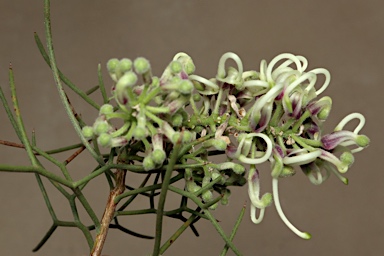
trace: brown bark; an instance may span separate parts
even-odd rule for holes
[[[119,195],[124,192],[125,188],[125,180],[126,170],[117,170],[115,173],[116,180],[116,184],[114,189],[110,191],[110,192],[103,216],[101,222],[100,230],[96,237],[94,245],[90,255],[93,256],[100,256],[106,239],[109,228],[109,225],[113,218],[117,204],[114,203],[115,198]]]

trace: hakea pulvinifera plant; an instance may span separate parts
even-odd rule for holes
[[[43,150],[37,145],[35,132],[29,140],[22,118],[17,97],[13,71],[10,66],[9,77],[14,114],[0,86],[0,99],[15,131],[22,144],[0,140],[0,144],[25,148],[32,165],[28,166],[0,164],[0,171],[34,173],[53,222],[47,233],[33,251],[39,250],[59,226],[78,227],[86,239],[92,256],[100,256],[109,229],[114,228],[134,236],[147,239],[155,239],[152,255],[156,256],[164,253],[188,227],[198,236],[194,223],[201,219],[209,220],[225,243],[221,255],[225,255],[229,248],[237,255],[242,255],[232,242],[245,211],[243,207],[230,236],[226,235],[212,213],[219,203],[227,205],[231,193],[230,187],[247,185],[250,202],[250,214],[252,222],[257,224],[262,221],[266,207],[274,203],[280,217],[293,232],[302,238],[310,239],[309,233],[298,230],[284,215],[279,201],[278,184],[280,179],[292,176],[299,168],[315,186],[323,183],[332,173],[345,184],[349,182],[344,176],[354,161],[354,154],[368,146],[369,140],[367,136],[359,134],[365,123],[364,116],[356,112],[346,116],[329,135],[323,132],[323,124],[331,111],[332,99],[327,96],[320,97],[331,81],[329,72],[321,67],[306,72],[308,64],[304,57],[286,53],[280,54],[269,62],[261,61],[259,71],[244,69],[241,59],[235,53],[225,53],[219,60],[217,75],[210,79],[197,75],[191,57],[184,53],[177,53],[161,76],[157,77],[152,75],[150,63],[145,58],[129,59],[111,59],[106,65],[113,82],[110,99],[105,89],[100,66],[98,70],[99,84],[86,92],[77,87],[58,69],[55,58],[50,21],[50,0],[44,0],[45,29],[47,46],[46,50],[36,33],[35,39],[40,52],[51,69],[62,103],[71,122],[80,139],[80,143],[51,150]],[[110,191],[103,216],[99,218],[82,191],[88,183],[104,173]],[[121,225],[119,221],[123,216],[156,214],[156,230],[154,236],[140,234]],[[73,221],[59,220],[49,198],[41,177],[45,177],[67,200],[73,216]],[[92,126],[87,125],[71,104],[62,83],[100,112]],[[77,180],[73,179],[67,165],[86,148],[96,162],[96,167],[85,176]],[[164,216],[180,220],[184,223],[168,240],[161,244],[163,220]],[[258,171],[257,166],[266,162],[270,163],[269,173],[272,177],[272,193],[260,194],[260,176],[268,171]],[[165,203],[168,190],[181,197],[179,208],[165,211]],[[149,208],[131,210],[131,204],[139,195],[148,198]],[[145,176],[141,184],[136,187],[130,186],[127,177],[134,173]],[[60,169],[61,176],[45,168],[40,158],[46,159]],[[51,155],[79,148],[63,162]],[[99,89],[103,99],[102,107],[88,96]],[[79,215],[79,203],[93,224],[87,226]],[[359,124],[352,132],[343,129],[352,119],[359,119]],[[102,153],[99,146],[110,149],[109,154]],[[173,184],[180,180],[184,181],[181,189]],[[214,161],[213,156],[223,155],[222,161]],[[233,67],[226,66],[228,59],[237,65]],[[325,76],[322,83],[317,82],[318,75]],[[195,209],[190,208],[187,202],[193,202]],[[154,184],[147,185],[151,177]]]
[[[178,53],[167,67],[161,77],[152,76],[149,60],[141,57],[134,60],[126,59],[111,59],[106,65],[114,84],[112,88],[112,97],[117,105],[104,104],[100,109],[99,115],[93,125],[83,127],[83,133],[88,138],[96,137],[101,146],[132,150],[137,159],[141,161],[145,170],[150,171],[161,168],[169,159],[171,149],[178,143],[189,146],[179,153],[178,161],[205,165],[184,169],[185,191],[197,192],[213,181],[215,185],[200,194],[202,201],[209,204],[215,191],[223,195],[221,202],[227,205],[230,185],[244,185],[248,180],[248,191],[251,204],[251,218],[254,223],[259,223],[263,218],[265,208],[274,202],[277,212],[286,225],[301,238],[310,239],[310,234],[300,231],[285,217],[280,204],[278,190],[279,179],[294,175],[298,166],[312,183],[318,185],[325,181],[332,172],[346,185],[348,180],[343,176],[354,162],[354,154],[369,145],[368,136],[358,134],[366,121],[361,114],[355,113],[346,116],[330,134],[324,134],[323,125],[331,110],[332,100],[327,96],[319,97],[329,84],[331,76],[326,69],[318,68],[306,72],[308,62],[304,57],[286,53],[278,55],[268,64],[264,59],[260,65],[260,71],[244,70],[241,59],[234,53],[228,52],[220,58],[216,77],[208,79],[195,74],[195,66],[190,56],[184,53]],[[269,161],[272,180],[272,193],[260,194],[260,175],[256,165]],[[360,123],[354,131],[342,130],[351,119],[359,119]],[[214,163],[209,157],[220,154],[224,154],[227,159],[220,163]],[[318,74],[326,77],[319,89],[315,88]],[[236,63],[237,67],[226,67],[226,63],[230,58]],[[113,119],[118,119],[122,125],[116,128],[113,123]],[[213,203],[209,209],[215,209],[218,203]],[[142,147],[132,147],[140,143]],[[258,215],[256,209],[261,210]]]

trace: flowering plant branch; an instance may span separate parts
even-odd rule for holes
[[[113,228],[144,239],[155,239],[152,255],[162,255],[176,239],[189,227],[198,236],[194,224],[201,219],[209,220],[224,241],[223,256],[230,249],[237,255],[242,255],[232,242],[244,214],[245,206],[241,211],[232,232],[228,237],[211,212],[219,206],[228,204],[231,186],[247,186],[250,202],[250,216],[253,223],[260,223],[264,217],[265,209],[273,203],[281,219],[299,237],[309,239],[311,235],[296,228],[286,217],[281,207],[278,188],[279,180],[295,175],[297,168],[301,170],[315,186],[323,183],[332,173],[345,184],[349,182],[344,176],[354,161],[354,154],[368,146],[369,140],[367,136],[360,134],[365,122],[364,116],[356,112],[346,116],[330,134],[324,134],[323,125],[331,110],[332,100],[327,96],[320,97],[330,83],[330,73],[322,67],[307,71],[308,62],[305,57],[286,53],[280,54],[269,62],[263,60],[258,71],[244,69],[241,59],[234,53],[225,53],[219,60],[217,75],[209,80],[195,73],[195,66],[190,56],[185,53],[176,54],[161,76],[157,77],[152,74],[149,61],[141,57],[132,61],[126,58],[108,60],[107,69],[113,82],[110,99],[105,89],[100,64],[98,68],[99,85],[85,92],[76,86],[58,69],[53,48],[50,19],[50,1],[45,0],[45,26],[47,46],[46,50],[36,33],[35,39],[40,52],[52,70],[62,103],[80,140],[78,144],[47,151],[42,150],[37,146],[35,134],[29,139],[20,114],[12,68],[10,67],[9,76],[14,112],[13,114],[0,87],[0,97],[10,121],[22,145],[0,140],[5,145],[25,148],[31,162],[31,166],[13,166],[0,164],[0,171],[19,172],[34,172],[53,222],[52,226],[34,250],[39,250],[59,226],[77,227],[83,232],[92,255],[100,255],[109,229]],[[100,175],[105,176],[110,192],[103,216],[99,218],[82,192],[88,183]],[[154,237],[135,232],[120,225],[119,220],[126,215],[156,214],[156,231]],[[67,199],[73,214],[73,221],[58,220],[42,181],[42,175]],[[92,125],[87,125],[72,106],[66,94],[63,83],[100,112]],[[66,165],[86,149],[96,161],[96,167],[87,176],[74,181]],[[260,194],[261,173],[256,166],[269,161],[272,180],[272,193]],[[180,219],[183,223],[167,241],[162,243],[163,216]],[[166,195],[171,192],[180,196],[180,206],[172,210],[165,210]],[[131,203],[140,195],[148,198],[149,208],[132,210]],[[141,174],[143,179],[139,187],[133,188],[126,184],[126,177],[133,173]],[[46,169],[40,161],[41,156],[56,165],[62,172],[61,177]],[[78,215],[78,203],[86,210],[92,224],[85,225]],[[56,159],[52,154],[78,149],[63,162]],[[357,118],[361,123],[352,131],[344,130],[344,125]],[[100,105],[88,96],[99,89],[104,104]],[[212,156],[223,155],[225,159],[220,162],[213,161]],[[320,86],[317,80],[319,75],[325,76],[324,82]],[[227,60],[234,60],[235,67],[227,66]],[[175,186],[176,181],[184,181],[182,188]],[[100,146],[109,150],[109,154],[102,154]],[[188,202],[194,202],[195,208],[188,207]],[[153,183],[148,186],[149,179],[153,177]]]

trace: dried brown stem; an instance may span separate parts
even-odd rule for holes
[[[101,222],[100,230],[96,237],[94,245],[90,255],[93,256],[100,256],[106,239],[109,228],[109,225],[113,218],[117,204],[114,201],[117,196],[124,192],[125,188],[125,180],[126,170],[122,170],[118,169],[115,173],[116,180],[116,184],[114,189],[110,191],[110,192],[103,216]]]
[[[84,151],[86,147],[84,146],[83,146],[80,148],[69,157],[64,161],[65,166],[66,165],[72,161],[74,159],[82,152]]]

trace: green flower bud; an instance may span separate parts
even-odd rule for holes
[[[221,204],[223,205],[227,205],[229,202],[229,198],[231,194],[231,191],[228,189],[226,189],[223,196],[221,200]]]
[[[181,93],[185,95],[189,95],[193,91],[193,87],[194,87],[192,82],[189,80],[183,80],[179,85],[178,87],[178,91]]]
[[[155,169],[156,166],[155,163],[150,155],[148,156],[146,156],[143,161],[143,166],[146,171],[149,171]]]
[[[136,58],[134,62],[134,66],[136,73],[141,74],[143,74],[150,70],[150,64],[148,60],[142,57],[138,57],[140,58]]]
[[[183,136],[182,141],[184,143],[189,143],[192,139],[192,133],[186,130],[182,132]]]
[[[243,165],[231,162],[226,162],[219,164],[218,167],[221,171],[222,170],[230,169],[237,174],[241,174],[245,172],[245,167]]]
[[[119,67],[120,72],[124,73],[131,70],[132,68],[132,62],[131,60],[127,58],[124,58],[120,60],[119,64],[118,68]]]
[[[186,168],[185,171],[184,175],[184,179],[187,181],[192,181],[193,179],[192,169],[190,168]]]
[[[173,135],[171,140],[174,145],[176,143],[180,140],[181,136],[180,132],[175,132]]]
[[[88,126],[84,126],[82,129],[82,134],[87,138],[92,138],[94,136],[93,127]]]
[[[172,118],[171,122],[174,127],[181,127],[183,120],[183,118],[181,114],[176,113],[176,114],[172,116]]]
[[[219,150],[224,151],[227,147],[227,142],[221,139],[211,139],[206,141],[201,145],[205,148],[208,148],[212,146],[217,150]]]
[[[367,147],[369,145],[370,141],[370,139],[365,135],[359,135],[356,137],[356,141],[357,145],[359,145],[361,147]]]
[[[317,117],[321,120],[326,120],[328,117],[331,111],[331,107],[327,107],[323,108],[318,114]]]
[[[263,206],[267,207],[272,204],[273,200],[273,197],[271,193],[266,193],[262,196],[261,200],[261,204],[262,202]]]
[[[146,136],[146,129],[142,129],[137,127],[134,131],[133,133],[133,137],[138,140],[141,140],[145,138]]]
[[[204,202],[208,202],[212,200],[213,196],[212,192],[209,190],[206,191],[202,193],[202,198]]]
[[[152,155],[152,159],[154,163],[159,165],[163,164],[164,161],[166,157],[166,154],[164,150],[158,149],[156,149],[152,152],[151,157]]]
[[[101,122],[95,122],[93,129],[94,129],[94,133],[98,135],[102,134],[103,133],[107,133],[109,129],[109,125],[108,123],[104,121],[99,121]]]
[[[112,137],[112,136],[106,133],[102,133],[102,135],[101,133],[97,139],[98,144],[104,147],[109,147],[111,145]]]
[[[154,76],[153,75],[152,80],[151,86],[156,87],[158,87],[160,84],[160,79],[158,77]]]
[[[104,115],[102,114],[106,115],[110,114],[114,112],[113,110],[113,106],[109,104],[105,104],[101,106],[99,112],[100,115]]]
[[[284,165],[284,167],[282,169],[281,173],[279,175],[280,178],[288,177],[293,176],[296,172],[294,168],[295,167],[289,166]]]
[[[195,80],[192,81],[192,82],[196,90],[200,91],[204,91],[205,90],[205,86],[199,82]]]
[[[192,97],[195,102],[199,102],[201,99],[201,95],[196,93],[197,94],[192,95]]]
[[[119,90],[122,86],[122,88],[126,86],[130,86],[131,87],[135,85],[138,79],[136,74],[134,72],[130,71],[128,71],[119,79],[116,86],[116,90]]]
[[[195,66],[191,58],[190,61],[186,62],[184,68],[186,73],[189,75],[193,74],[195,70]]]
[[[352,153],[347,151],[343,153],[340,156],[340,161],[344,163],[345,165],[350,166],[352,165],[354,161],[354,157]]]
[[[116,68],[119,66],[119,60],[117,58],[114,58],[110,59],[107,63],[107,70],[108,70],[110,74],[114,74],[116,72]]]
[[[183,67],[182,68],[182,64],[178,61],[172,61],[169,65],[170,68],[172,73],[176,74],[181,72]]]

